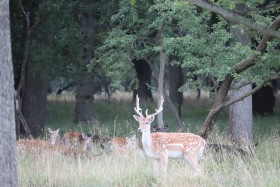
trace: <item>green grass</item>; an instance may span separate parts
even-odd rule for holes
[[[116,155],[106,150],[102,156],[86,158],[74,158],[50,153],[42,154],[27,154],[23,156],[18,156],[18,167],[20,186],[112,186],[211,186],[215,187],[234,186],[280,186],[280,136],[279,132],[280,126],[280,110],[276,108],[275,114],[268,116],[254,116],[254,141],[259,143],[256,149],[256,157],[252,159],[248,157],[238,157],[231,154],[210,154],[204,155],[200,163],[203,169],[203,173],[200,177],[195,177],[193,172],[184,160],[169,160],[168,171],[168,178],[156,177],[154,173],[151,160],[147,158],[143,158],[136,153],[127,158]],[[96,101],[94,105],[95,119],[87,124],[79,125],[73,124],[74,110],[74,106],[73,102],[52,102],[48,103],[47,111],[46,126],[56,129],[61,127],[61,133],[70,130],[81,130],[85,132],[97,133],[107,137],[119,136],[123,137],[135,134],[139,137],[142,135],[137,132],[137,122],[132,118],[133,112],[134,103],[127,102],[123,104],[109,103]],[[183,108],[183,114],[184,130],[196,133],[202,125],[209,110],[208,105],[189,105],[185,104]],[[217,124],[207,142],[229,144],[231,143],[227,140],[228,118],[228,112],[226,108],[221,114]],[[167,106],[164,109],[164,120],[169,126],[169,132],[176,131],[177,127],[170,111]],[[141,103],[141,108],[149,108],[150,112],[154,111],[155,103]],[[93,150],[93,155],[101,150]],[[152,125],[156,125],[155,121]]]

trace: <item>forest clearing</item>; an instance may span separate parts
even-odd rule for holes
[[[202,158],[199,162],[203,170],[202,176],[194,176],[194,172],[185,160],[169,159],[168,175],[166,180],[162,177],[158,178],[153,171],[153,164],[149,158],[141,155],[136,151],[128,157],[116,154],[110,151],[107,144],[103,150],[97,145],[94,149],[90,148],[87,150],[93,155],[88,157],[81,156],[77,158],[70,156],[52,154],[52,152],[48,152],[43,154],[28,154],[22,157],[18,157],[18,163],[19,177],[21,186],[186,186],[190,185],[195,186],[280,186],[280,132],[273,129],[279,129],[280,107],[278,99],[274,115],[264,116],[256,116],[254,119],[254,142],[258,143],[255,150],[256,154],[254,158],[247,156],[236,155],[232,152],[217,153],[213,152],[209,153],[205,152]],[[55,129],[60,128],[60,134],[69,131],[82,131],[87,133],[98,134],[104,137],[129,137],[133,134],[136,134],[138,139],[141,139],[141,133],[137,132],[138,125],[132,116],[134,114],[133,105],[135,104],[125,98],[129,98],[130,94],[117,94],[116,103],[106,103],[102,98],[98,98],[94,109],[96,112],[97,120],[82,126],[77,127],[69,116],[73,116],[70,109],[74,107],[73,100],[64,96],[58,97],[49,97],[49,101],[47,109],[47,122],[46,126]],[[186,118],[182,119],[185,123],[185,132],[191,132],[196,133],[201,126],[206,115],[210,105],[202,98],[200,102],[193,102],[197,98],[194,96],[188,98],[183,102],[188,103],[182,110]],[[225,132],[226,124],[228,119],[227,112],[224,112],[207,143],[218,143],[228,145],[233,145],[227,138],[228,134]],[[167,132],[176,132],[176,127],[168,115],[168,108],[164,108],[164,115],[169,124]],[[153,107],[154,103],[145,103],[144,105]],[[44,138],[49,139],[49,134],[47,131]],[[108,117],[103,117],[105,112]]]
[[[0,0],[0,178],[0,186],[194,186],[280,186],[280,53],[280,0],[221,0],[101,0],[97,1],[83,0]]]

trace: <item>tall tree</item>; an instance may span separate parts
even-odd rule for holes
[[[1,121],[0,138],[0,166],[1,170],[0,179],[2,186],[18,186],[17,170],[16,163],[16,138],[15,121],[14,98],[14,83],[12,63],[11,46],[10,24],[9,9],[9,0],[5,0],[0,2],[0,57],[1,61],[0,78],[0,117]]]
[[[252,145],[253,141],[253,124],[252,101],[252,96],[249,96],[244,99],[230,106],[229,121],[229,134],[232,140],[236,141],[244,145]],[[245,77],[239,82],[233,81],[232,86],[231,84],[232,89],[230,92],[230,98],[231,100],[251,91],[253,89],[251,84],[245,85],[248,81]],[[251,40],[244,28],[232,28],[231,31],[233,35],[236,39],[232,46],[234,46],[238,42],[243,46],[250,46]],[[245,4],[237,4],[235,10],[239,11],[243,11],[245,8]]]
[[[173,3],[170,1],[154,1],[156,2],[142,0],[138,1],[133,5],[131,5],[131,1],[127,0],[119,3],[120,8],[116,14],[112,16],[114,26],[112,30],[109,34],[102,48],[103,53],[99,58],[95,59],[93,65],[97,63],[97,62],[108,68],[106,69],[111,69],[115,73],[110,73],[109,76],[123,77],[115,74],[120,75],[120,71],[116,71],[116,68],[120,69],[122,67],[126,66],[128,61],[131,63],[134,59],[138,60],[143,59],[148,63],[158,84],[157,86],[158,94],[158,105],[162,96],[164,95],[166,101],[174,108],[173,104],[170,99],[164,88],[164,71],[168,56],[165,50],[165,45],[164,41],[166,37],[170,35],[174,26],[177,27],[172,21],[172,16],[180,17],[177,13],[171,14],[168,6]],[[158,126],[163,127],[163,118],[162,114],[159,114],[158,119]],[[179,117],[176,118],[181,129],[182,128]],[[120,63],[116,64],[114,61],[117,57]],[[172,112],[174,112],[175,116],[178,116],[175,108]],[[107,51],[104,56],[104,48]],[[116,55],[116,53],[122,54],[124,55]],[[176,5],[175,8],[179,8]]]
[[[257,39],[260,40],[259,44],[255,47],[256,51],[253,53],[248,51],[247,56],[240,54],[241,59],[232,64],[232,67],[228,67],[229,71],[224,74],[218,91],[215,96],[214,103],[206,119],[200,132],[200,135],[205,138],[207,138],[213,127],[217,119],[222,108],[230,105],[243,99],[248,96],[253,94],[269,81],[273,80],[278,78],[280,74],[277,69],[279,61],[278,62],[279,57],[278,53],[274,47],[277,44],[273,40],[273,36],[278,37],[279,32],[275,32],[280,28],[280,17],[278,16],[272,23],[268,29],[253,23],[252,25],[248,19],[242,17],[240,20],[236,19],[238,16],[234,17],[235,14],[225,9],[209,3],[204,1],[190,1],[193,3],[201,7],[211,11],[216,12],[226,18],[238,23],[241,23],[254,29],[265,34],[262,38],[258,36]],[[233,80],[242,80],[242,77],[246,77],[253,83],[258,83],[258,86],[251,91],[239,97],[229,101],[226,101],[226,97],[230,88],[230,86]],[[259,20],[261,14],[251,14],[252,17]],[[260,73],[259,68],[267,69],[265,72]],[[271,20],[272,16],[268,18],[263,18],[262,21],[267,20]],[[250,74],[244,72],[250,68]],[[228,4],[234,5],[234,1]],[[261,53],[263,57],[259,57]],[[265,24],[271,23],[270,21]],[[232,5],[231,8],[235,8]]]
[[[93,77],[92,72],[88,72],[86,66],[88,65],[94,54],[94,48],[96,44],[96,20],[94,15],[86,12],[87,13],[82,13],[78,16],[81,23],[82,29],[82,33],[84,42],[83,51],[83,55],[78,66],[78,72],[76,76],[76,83],[77,87],[76,94],[75,119],[76,122],[87,122],[93,118],[93,96],[94,92]]]
[[[25,118],[28,125],[30,129],[32,135],[37,136],[38,136],[44,133],[45,116],[47,100],[47,94],[48,84],[45,77],[42,77],[43,72],[42,74],[41,70],[34,71],[34,69],[32,69],[31,64],[27,64],[25,75],[26,79],[26,82],[23,96],[22,101],[23,99],[22,106],[22,113]]]
[[[181,118],[181,106],[183,102],[183,92],[179,91],[180,87],[184,85],[184,81],[183,70],[181,66],[177,65],[172,65],[172,61],[175,60],[173,56],[171,56],[173,55],[169,56],[169,95],[170,98],[173,103],[178,105],[178,113]]]

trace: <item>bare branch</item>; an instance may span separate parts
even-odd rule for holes
[[[23,7],[22,2],[23,1],[19,0],[19,4],[22,10],[25,15],[25,17],[29,17],[29,13],[26,13],[26,12]]]
[[[50,16],[46,16],[44,17],[39,20],[33,25],[32,26],[30,29],[30,33],[37,27],[47,20],[47,18]]]
[[[242,24],[248,27],[258,31],[266,35],[272,36],[280,39],[280,32],[274,31],[276,30],[269,29],[255,23],[253,23],[248,19],[237,14],[232,11],[222,8],[208,2],[201,0],[187,0],[190,2],[200,7],[209,11],[214,12],[220,15],[226,19],[230,21],[235,23]]]

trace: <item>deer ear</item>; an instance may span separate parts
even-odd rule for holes
[[[50,128],[48,128],[48,130],[51,134],[52,133],[52,129]]]
[[[168,130],[166,129],[168,129],[168,125],[166,124],[164,127],[164,129]]]
[[[156,116],[152,115],[150,116],[149,117],[149,122],[150,124],[154,121],[155,117]]]
[[[60,128],[55,131],[59,132]]]
[[[136,121],[140,121],[139,120],[140,117],[136,115],[133,115],[133,116]]]
[[[87,135],[86,137],[86,134],[82,133],[82,138],[85,139],[86,139]]]

